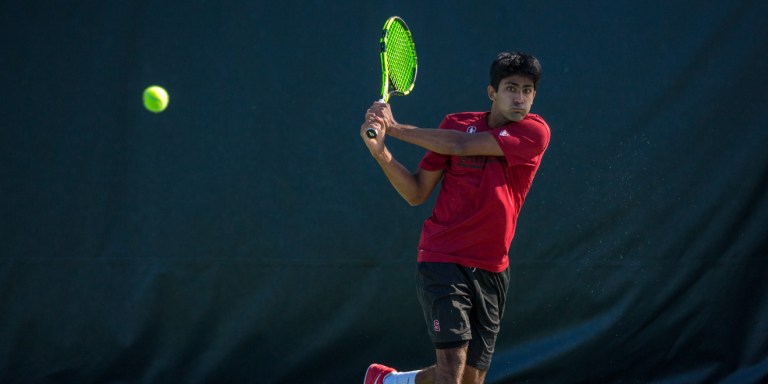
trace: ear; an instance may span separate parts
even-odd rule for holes
[[[493,87],[494,86],[488,85],[487,89],[487,93],[490,100],[492,101],[496,100],[495,99],[496,92]]]

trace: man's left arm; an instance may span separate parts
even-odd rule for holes
[[[504,156],[502,149],[491,133],[480,133],[470,134],[452,130],[432,128],[421,128],[410,125],[396,123],[388,104],[378,102],[371,106],[367,113],[366,118],[370,121],[375,121],[385,127],[388,135],[408,143],[416,145],[428,150],[442,155],[463,156],[477,156],[481,155],[492,156]]]
[[[453,130],[443,129],[421,128],[413,126],[400,124],[397,123],[390,126],[387,131],[389,135],[405,142],[416,145],[439,154],[455,156],[503,156],[504,154],[499,144],[492,134],[488,132],[484,132],[471,134]]]
[[[443,129],[427,129],[395,123],[388,128],[388,134],[403,141],[420,146],[434,152],[445,155],[462,156],[504,156],[510,165],[529,163],[544,152],[549,142],[549,128],[542,120],[536,118],[526,120],[514,125],[501,128],[496,130],[471,134],[459,131]]]

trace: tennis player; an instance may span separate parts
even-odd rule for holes
[[[398,123],[387,103],[376,102],[368,110],[359,134],[393,186],[410,205],[419,205],[427,199],[441,180],[442,182],[432,214],[423,224],[418,251],[417,281],[418,295],[436,353],[436,365],[418,371],[402,372],[380,364],[369,365],[364,380],[364,384],[483,383],[490,365],[504,310],[509,282],[508,253],[520,211],[550,139],[550,128],[541,117],[530,112],[541,75],[540,63],[534,56],[518,52],[502,52],[492,62],[487,93],[491,103],[490,111],[457,113],[446,116],[438,129],[426,129]],[[413,173],[396,160],[385,144],[388,136],[428,150]],[[364,133],[370,126],[376,130],[377,138],[370,138]]]

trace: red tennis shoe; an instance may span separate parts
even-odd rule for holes
[[[394,369],[383,365],[377,364],[371,364],[368,368],[364,380],[364,384],[383,384],[384,378],[389,374],[397,371]]]

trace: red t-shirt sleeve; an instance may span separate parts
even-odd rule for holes
[[[509,166],[535,163],[537,158],[544,152],[549,142],[550,136],[550,130],[546,122],[537,115],[529,114],[525,119],[519,122],[512,123],[500,128],[492,130],[491,133],[497,141],[503,152]]]

